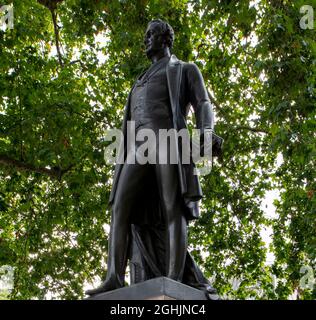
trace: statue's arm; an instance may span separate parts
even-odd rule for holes
[[[189,96],[190,102],[194,110],[196,121],[196,127],[201,130],[201,139],[204,135],[204,142],[208,145],[213,145],[213,155],[216,156],[221,155],[222,149],[223,139],[218,136],[214,133],[214,117],[212,105],[209,99],[208,93],[205,85],[203,77],[198,67],[195,64],[191,63],[186,66],[188,68],[186,73],[187,77],[189,92]],[[205,148],[202,146],[203,150]]]
[[[209,99],[207,91],[205,86],[203,77],[198,67],[194,63],[190,63],[186,65],[187,69],[187,77],[189,92],[189,98],[195,114],[196,122],[196,127],[201,130],[210,129],[214,130],[214,118],[213,114],[212,105]]]

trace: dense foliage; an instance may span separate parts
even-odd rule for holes
[[[149,20],[156,18],[167,20],[174,28],[176,37],[173,52],[182,60],[195,62],[201,70],[210,93],[216,115],[216,132],[225,139],[223,161],[215,161],[212,173],[202,178],[204,197],[201,219],[190,225],[189,231],[191,252],[221,295],[228,298],[285,299],[292,297],[313,300],[316,296],[316,286],[300,286],[300,268],[304,265],[316,269],[315,164],[315,94],[316,46],[315,29],[301,29],[299,23],[301,17],[300,8],[306,1],[274,0],[249,1],[159,0],[50,0],[15,0],[14,5],[14,29],[0,30],[0,265],[15,266],[14,288],[8,298],[19,299],[54,297],[66,299],[83,298],[83,285],[105,275],[108,224],[110,219],[109,196],[113,167],[103,161],[104,133],[107,128],[120,127],[124,103],[135,77],[150,64],[144,57],[143,34]],[[275,201],[276,213],[268,215],[261,204],[269,190],[278,190],[279,196]],[[267,248],[262,236],[263,229],[272,230],[272,244]],[[276,256],[272,263],[266,263],[268,250]]]

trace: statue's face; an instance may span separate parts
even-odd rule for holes
[[[159,51],[163,49],[166,45],[164,39],[164,37],[160,34],[160,30],[158,25],[154,23],[152,23],[147,29],[145,35],[144,42],[145,46],[145,50],[148,57],[149,58],[154,54]]]

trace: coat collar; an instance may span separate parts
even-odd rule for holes
[[[172,66],[180,63],[180,60],[173,54],[172,54],[169,61],[169,65]]]
[[[146,81],[156,73],[161,67],[166,65],[169,63],[170,59],[169,57],[164,57],[154,63],[145,71],[137,78],[136,82],[138,85],[143,83]]]
[[[173,53],[170,57],[169,62],[168,60],[168,65],[171,66],[172,66],[176,65],[180,63],[180,61]],[[151,67],[148,67],[150,68],[144,71],[136,78],[136,82],[138,81],[142,81],[139,79],[143,78],[143,77],[148,71]]]

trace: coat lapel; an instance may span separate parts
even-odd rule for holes
[[[169,94],[173,118],[173,126],[175,130],[179,129],[177,119],[178,121],[179,105],[179,99],[180,87],[182,72],[182,65],[175,55],[172,55],[170,59],[166,69]],[[187,189],[184,170],[181,164],[181,161],[178,156],[178,163],[179,181],[182,193]],[[175,140],[177,150],[179,150],[177,137]]]
[[[172,55],[170,59],[166,69],[168,86],[169,92],[170,102],[173,116],[173,120],[174,128],[177,129],[177,108],[179,99],[180,81],[182,73],[182,66],[180,62],[176,57],[175,55]]]

